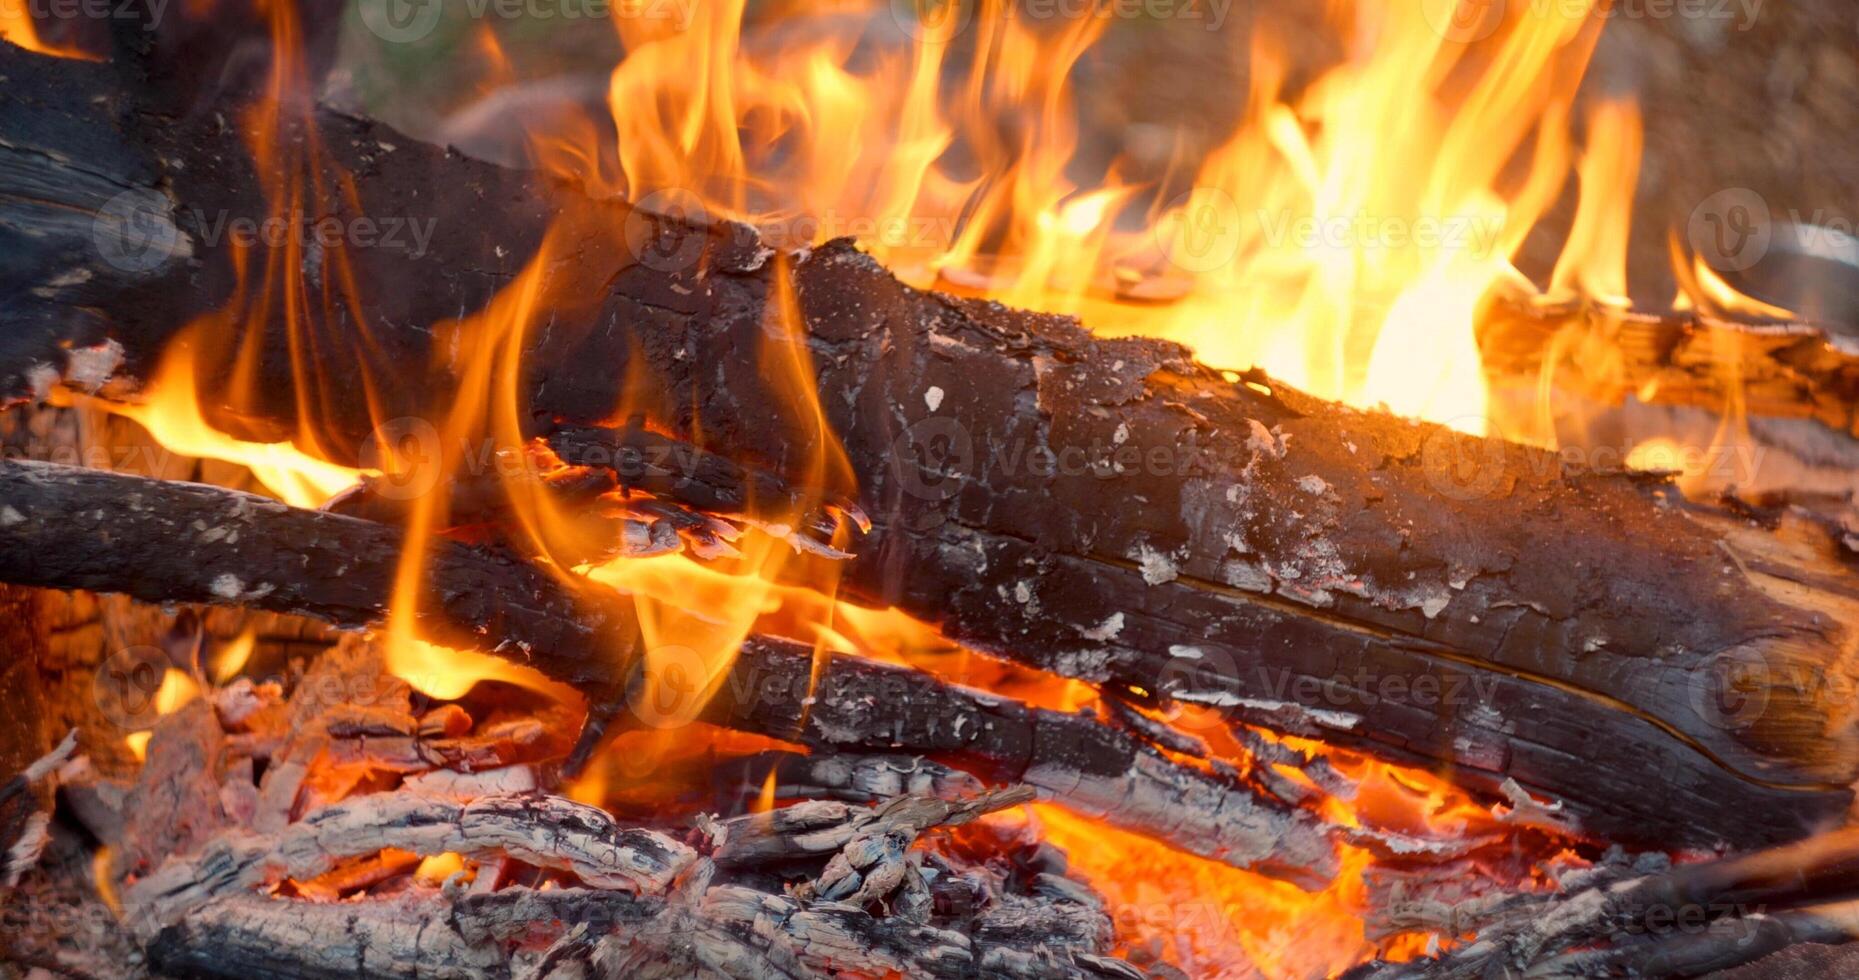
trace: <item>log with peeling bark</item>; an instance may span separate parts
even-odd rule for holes
[[[590,976],[697,976],[743,978],[833,976],[920,976],[957,978],[1025,976],[1135,978],[1145,975],[1112,956],[1052,944],[1053,935],[1033,927],[984,929],[989,923],[978,923],[975,937],[955,930],[874,917],[848,905],[810,904],[740,886],[718,885],[690,904],[578,889],[543,891],[515,888],[484,895],[433,896],[427,893],[336,904],[290,902],[253,895],[228,896],[196,907],[157,935],[148,948],[153,965],[168,974],[241,980],[254,976],[287,976],[316,980],[356,977],[358,963],[367,964],[368,976],[470,977],[515,975],[562,980]],[[581,935],[539,951],[525,946],[538,934],[537,923],[560,923]],[[1033,974],[1008,968],[1021,962],[1047,968]]]
[[[171,859],[123,894],[129,921],[158,967],[189,975],[394,976],[475,976],[521,970],[536,976],[641,975],[765,976],[872,975],[1024,976],[1023,964],[1042,976],[1137,976],[1106,954],[1110,936],[1100,902],[1077,886],[1026,897],[1002,891],[970,918],[932,915],[927,881],[903,852],[920,832],[1032,799],[1031,791],[1016,788],[958,802],[904,795],[873,808],[802,804],[823,821],[781,820],[789,809],[732,820],[713,834],[714,862],[657,830],[620,829],[598,809],[547,796],[486,797],[463,803],[404,791],[356,797],[324,808],[271,835],[228,829],[192,855]],[[512,858],[571,874],[581,886],[548,891],[514,887],[464,894],[463,888],[330,903],[267,896],[268,885],[324,875],[346,860],[380,853],[383,848]],[[788,896],[717,878],[720,868],[797,860],[822,871]],[[897,897],[882,917],[865,908],[913,886],[924,891],[920,903]],[[873,848],[867,842],[895,837],[896,849]]]
[[[1172,343],[1094,339],[1071,320],[909,289],[845,241],[783,259],[738,224],[691,226],[428,146],[327,109],[280,141],[321,147],[322,186],[354,174],[355,197],[316,203],[336,220],[388,216],[437,221],[431,242],[342,249],[355,301],[333,303],[317,323],[320,358],[293,369],[282,312],[265,329],[251,402],[219,421],[250,437],[289,431],[306,405],[334,451],[354,452],[385,417],[430,413],[457,384],[431,327],[481,307],[547,243],[548,321],[530,332],[519,389],[533,432],[606,422],[621,407],[711,451],[800,481],[827,452],[786,365],[767,360],[782,338],[806,345],[820,409],[847,462],[859,504],[875,524],[842,582],[849,594],[926,618],[963,643],[1144,699],[1176,699],[1411,764],[1450,767],[1458,782],[1494,793],[1509,782],[1595,836],[1664,844],[1747,844],[1797,837],[1844,811],[1859,761],[1852,716],[1854,580],[1832,560],[1739,519],[1698,512],[1659,482],[1605,474],[1564,475],[1553,456],[1312,399],[1268,380],[1209,370]],[[14,397],[118,374],[144,379],[174,332],[233,295],[236,275],[219,219],[270,214],[239,138],[206,118],[179,123],[142,114],[115,66],[53,61],[9,49],[0,54],[2,234],[13,235],[5,275],[31,298],[1,311],[0,382]],[[200,378],[226,377],[230,348],[195,350]],[[305,295],[324,296],[325,263],[304,263]],[[770,299],[783,276],[792,284],[797,325]],[[352,396],[357,369],[375,379],[376,405]]]
[[[464,804],[434,796],[397,792],[359,796],[319,810],[270,836],[234,830],[213,839],[195,855],[167,862],[124,893],[133,928],[151,933],[186,910],[221,895],[255,891],[290,879],[307,880],[329,872],[345,859],[367,856],[392,848],[428,857],[451,852],[471,857],[504,854],[537,866],[565,870],[592,887],[652,895],[664,894],[697,856],[689,847],[658,831],[617,827],[604,810],[555,797],[533,796],[484,797]]]

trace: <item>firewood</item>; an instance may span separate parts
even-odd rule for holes
[[[1182,764],[1130,732],[1084,715],[1029,708],[1020,702],[951,686],[928,674],[836,655],[829,660],[815,690],[807,648],[757,636],[746,643],[707,718],[730,727],[837,750],[897,750],[947,756],[998,783],[1027,782],[1059,802],[1201,855],[1319,887],[1335,873],[1334,831],[1307,811],[1263,793],[1228,768]],[[146,601],[240,603],[362,628],[385,611],[399,544],[395,530],[358,519],[297,509],[231,490],[21,461],[0,461],[0,503],[21,518],[0,541],[0,582],[130,593]],[[626,598],[596,585],[571,593],[553,578],[509,556],[445,542],[429,560],[431,588],[447,598],[431,606],[448,620],[482,623],[468,638],[473,646],[537,668],[588,695],[591,715],[571,763],[593,749],[590,737],[615,719],[642,725],[629,711],[631,687],[645,675],[621,674],[602,638],[626,615]],[[312,698],[307,716],[293,707],[292,738],[270,762],[258,802],[257,830],[278,830],[298,803],[300,780],[320,757],[388,771],[413,772],[441,763],[485,768],[550,757],[567,722],[515,721],[524,731],[484,731],[456,738],[422,739],[401,700],[334,709]],[[188,791],[189,782],[152,780],[149,792],[197,792],[210,808],[219,799],[217,779]],[[217,725],[194,724],[163,753],[221,734]],[[239,588],[220,587],[228,575],[240,576]],[[186,758],[217,753],[205,744]],[[153,846],[134,853],[164,854],[168,848]]]
[[[809,648],[757,636],[745,644],[704,718],[724,725],[806,745],[828,753],[901,751],[943,758],[996,782],[1024,783],[1071,808],[1167,842],[1188,852],[1319,888],[1338,870],[1332,829],[1308,811],[1269,797],[1227,767],[1198,768],[1173,761],[1158,748],[1085,714],[1054,711],[945,683],[928,673],[846,656],[829,655],[816,673]]]
[[[1555,337],[1567,346],[1598,345],[1620,356],[1605,359],[1605,368],[1589,370],[1581,359],[1554,365],[1557,383],[1607,402],[1617,402],[1629,394],[1656,403],[1719,409],[1735,397],[1752,416],[1813,419],[1840,433],[1859,434],[1859,349],[1835,332],[1806,322],[1743,323],[1697,311],[1656,313],[1629,312],[1581,303],[1545,305],[1517,299],[1500,305],[1481,327],[1480,346],[1487,372],[1499,377],[1526,379],[1543,371]]]
[[[965,823],[983,814],[1033,801],[1035,795],[1029,788],[1017,787],[959,800],[945,800],[937,797],[910,795],[895,797],[876,807],[859,807],[833,802],[804,803],[735,818],[715,826],[713,859],[722,867],[775,863],[840,852],[862,836],[895,832],[912,837],[932,827]]]
[[[124,593],[146,601],[233,604],[310,616],[353,630],[373,625],[385,615],[400,557],[401,531],[368,521],[288,507],[266,498],[219,488],[22,461],[0,461],[0,579],[28,585]],[[434,640],[504,655],[584,693],[596,718],[619,711],[638,636],[631,601],[598,587],[577,588],[516,556],[440,541],[427,557],[419,610],[421,623]]]
[[[1438,958],[1405,964],[1366,966],[1351,974],[1361,980],[1467,980],[1494,975],[1561,976],[1693,976],[1737,966],[1795,943],[1849,942],[1859,922],[1859,830],[1848,828],[1803,841],[1735,857],[1681,866],[1660,873],[1626,878],[1602,872],[1553,896],[1516,896],[1452,923],[1457,932],[1475,931],[1474,939]]]
[[[295,902],[254,895],[225,896],[196,907],[154,937],[148,952],[155,967],[169,974],[242,980],[252,976],[289,976],[313,980],[353,978],[357,963],[367,963],[370,976],[460,978],[509,975],[561,979],[590,976],[694,976],[740,978],[898,975],[949,978],[1026,976],[1140,978],[1143,974],[1109,955],[1065,948],[1048,932],[996,928],[977,939],[956,930],[894,922],[835,902],[810,904],[736,885],[717,885],[692,904],[571,888],[544,892],[512,887],[486,896],[456,896],[437,901],[427,892],[336,904]],[[583,929],[581,942],[559,943],[544,956],[525,946],[538,932],[538,922]],[[1012,960],[1046,968],[1031,973],[1004,968]]]
[[[507,854],[534,865],[569,871],[589,886],[646,894],[664,894],[674,878],[696,859],[690,848],[661,833],[642,829],[621,829],[600,809],[549,796],[491,796],[461,804],[434,796],[394,792],[357,796],[316,811],[271,836],[232,830],[215,837],[190,857],[171,859],[124,892],[134,926],[147,937],[190,908],[224,895],[248,892],[288,879],[307,879],[329,872],[345,859],[369,856],[389,847],[425,856],[451,852],[469,856]]]
[[[798,481],[828,449],[821,433],[795,425],[796,397],[756,357],[771,332],[795,336],[811,354],[818,404],[849,465],[859,506],[875,524],[841,586],[869,603],[899,606],[968,645],[1149,700],[1180,699],[1408,764],[1450,767],[1459,782],[1494,795],[1510,780],[1587,833],[1627,842],[1745,845],[1797,837],[1847,808],[1859,758],[1853,723],[1853,580],[1836,564],[1782,549],[1741,518],[1700,513],[1659,481],[1609,473],[1565,474],[1555,456],[1312,399],[1262,376],[1214,372],[1171,343],[1093,338],[1072,321],[907,288],[845,241],[783,260],[739,224],[693,227],[610,201],[590,202],[547,179],[462,158],[327,109],[314,115],[326,187],[354,173],[356,199],[320,202],[334,218],[448,218],[425,248],[346,248],[369,328],[367,344],[342,303],[318,325],[333,356],[296,374],[280,320],[268,323],[253,403],[229,427],[314,425],[335,452],[354,453],[374,431],[374,415],[417,416],[441,405],[455,380],[434,369],[432,326],[483,306],[553,234],[550,293],[577,298],[531,334],[518,395],[538,437],[559,425],[599,425],[622,403],[709,452]],[[1,311],[0,386],[22,397],[53,383],[94,384],[121,358],[120,378],[143,379],[173,333],[232,295],[231,247],[200,216],[259,218],[268,213],[236,133],[136,115],[112,66],[56,62],[10,49],[0,52],[0,152],[8,156],[5,222],[34,236],[15,262],[32,300]],[[91,219],[127,187],[143,235],[99,235]],[[802,323],[775,325],[767,298],[788,274]],[[351,397],[357,370],[374,379],[381,405]],[[205,350],[200,377],[229,376]],[[106,260],[131,244],[136,261]]]
[[[825,798],[857,803],[908,793],[952,799],[981,792],[986,786],[974,775],[919,756],[882,753],[866,754],[844,752],[816,755],[771,751],[716,765],[711,782],[721,791],[755,795],[772,776],[774,799]]]
[[[51,815],[42,798],[52,784],[52,777],[75,753],[77,742],[76,731],[71,731],[53,751],[35,761],[0,784],[0,891],[12,888],[27,869],[36,863],[49,839],[48,826]]]

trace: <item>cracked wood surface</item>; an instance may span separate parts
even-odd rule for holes
[[[1338,858],[1329,827],[1309,811],[1260,791],[1228,765],[1201,767],[1176,761],[1152,744],[1092,716],[1031,707],[1019,701],[943,682],[927,672],[830,654],[816,672],[811,650],[801,645],[751,637],[705,714],[706,720],[810,746],[823,753],[901,751],[950,760],[1000,784],[1024,783],[1067,807],[1208,858],[1289,880],[1308,888],[1320,888],[1338,873]]]
[[[309,403],[338,449],[361,445],[373,426],[351,383],[358,364],[384,383],[387,415],[417,415],[452,382],[431,352],[430,325],[481,307],[551,235],[550,320],[532,333],[522,385],[533,430],[603,422],[622,404],[715,452],[784,474],[803,474],[822,450],[815,432],[773,421],[795,418],[796,398],[763,360],[767,337],[794,333],[767,314],[773,278],[791,273],[821,403],[875,527],[843,581],[856,598],[900,606],[967,644],[1144,698],[1175,698],[1407,763],[1449,767],[1457,781],[1495,794],[1507,779],[1556,804],[1585,831],[1625,841],[1744,844],[1795,837],[1844,810],[1859,759],[1851,718],[1852,584],[1845,570],[1749,561],[1763,531],[1698,513],[1654,480],[1561,472],[1553,456],[1312,399],[1268,381],[1210,371],[1171,343],[1093,338],[1071,321],[907,288],[845,242],[781,261],[738,225],[694,229],[410,141],[379,126],[325,111],[316,116],[329,161],[357,175],[359,215],[473,215],[436,236],[429,252],[349,249],[370,319],[371,344],[293,380],[278,323],[260,370],[264,414],[285,421]],[[266,214],[237,140],[205,124],[155,125],[121,102],[106,66],[57,64],[7,50],[8,138],[8,174],[36,175],[80,145],[106,144],[83,159],[121,186],[156,193],[194,250],[132,275],[98,265],[88,225],[31,252],[32,308],[8,315],[45,366],[9,354],[15,390],[46,384],[106,339],[122,345],[125,377],[144,377],[166,338],[231,291],[231,261],[195,222],[198,214]],[[335,340],[360,336],[349,307],[338,303],[319,328]]]
[[[697,857],[689,847],[657,831],[618,827],[605,811],[558,797],[535,795],[488,796],[465,803],[409,791],[361,795],[320,809],[268,836],[234,828],[211,839],[193,855],[171,859],[124,891],[125,907],[132,912],[132,926],[147,937],[188,910],[223,895],[246,893],[291,879],[307,880],[329,872],[346,859],[373,855],[389,847],[427,857],[451,852],[471,857],[507,855],[537,866],[568,871],[590,887],[650,895],[662,894]]]

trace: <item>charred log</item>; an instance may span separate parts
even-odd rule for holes
[[[1462,783],[1494,793],[1508,781],[1556,806],[1584,831],[1627,841],[1746,843],[1793,838],[1845,808],[1859,759],[1849,700],[1827,695],[1852,684],[1851,578],[1737,520],[1700,514],[1659,483],[1611,474],[1564,475],[1554,456],[1312,399],[1263,378],[1212,371],[1166,342],[1094,339],[1074,322],[907,288],[845,242],[783,261],[739,225],[692,227],[430,147],[326,110],[314,118],[323,168],[357,174],[357,200],[328,203],[337,220],[392,215],[445,221],[426,248],[349,248],[346,255],[370,319],[369,344],[340,303],[316,327],[345,357],[298,374],[285,354],[284,323],[271,323],[257,390],[271,401],[226,424],[295,425],[299,405],[312,405],[332,447],[360,447],[373,429],[369,407],[348,394],[358,365],[391,397],[374,411],[417,416],[455,383],[433,364],[429,326],[481,307],[550,238],[549,292],[566,298],[527,349],[522,388],[534,432],[601,422],[623,403],[709,451],[779,474],[800,474],[826,450],[821,433],[779,422],[795,416],[794,392],[772,381],[757,353],[772,332],[806,343],[822,408],[875,528],[844,580],[853,594],[927,618],[964,643],[1144,699],[1178,699],[1413,764],[1448,764]],[[155,126],[121,103],[109,68],[5,52],[7,227],[31,227],[8,273],[33,299],[8,311],[0,372],[15,395],[87,371],[104,341],[120,344],[128,377],[143,378],[173,332],[233,294],[230,248],[201,218],[269,214],[243,148],[209,124]],[[104,205],[126,191],[155,232],[127,241]],[[768,298],[778,276],[790,275],[803,324],[781,324]],[[204,378],[231,352],[199,350]]]
[[[1337,857],[1327,828],[1311,813],[1257,790],[1230,767],[1215,763],[1204,769],[1170,760],[1160,749],[1089,715],[1052,711],[948,684],[927,673],[844,656],[830,656],[817,672],[807,647],[754,638],[743,649],[705,718],[725,725],[807,745],[826,753],[900,751],[945,759],[998,783],[1024,783],[1076,810],[1168,842],[1193,853],[1319,888],[1337,872]]]
[[[1026,782],[1066,805],[1211,858],[1316,886],[1334,875],[1336,858],[1329,829],[1303,809],[1256,788],[1228,766],[1182,764],[1128,731],[1086,715],[1057,713],[949,685],[925,673],[835,655],[816,679],[806,647],[754,637],[745,645],[707,718],[732,727],[836,751],[900,750],[945,757],[998,783]],[[0,582],[126,593],[151,602],[239,603],[364,628],[384,615],[399,554],[398,531],[360,519],[301,510],[236,491],[47,464],[0,461],[0,516],[10,532],[0,543]],[[483,549],[443,541],[426,564],[438,636],[455,636],[576,687],[590,698],[590,732],[613,722],[650,725],[629,685],[640,681],[602,643],[631,621],[628,600],[597,585],[575,592],[529,564]],[[285,776],[317,756],[387,771],[415,771],[444,763],[488,769],[549,756],[550,731],[543,721],[524,722],[529,730],[448,737],[440,718],[427,727],[402,710],[375,707],[321,710],[292,729],[316,725],[321,736],[273,760],[266,786],[294,787]],[[259,811],[282,813],[296,790],[279,788],[280,799]]]
[[[1476,932],[1475,938],[1440,958],[1407,964],[1363,967],[1351,974],[1364,980],[1465,980],[1496,975],[1525,975],[1535,977],[1620,976],[1690,977],[1740,966],[1795,944],[1839,944],[1851,941],[1859,922],[1859,834],[1849,828],[1798,843],[1731,858],[1678,867],[1662,873],[1626,878],[1602,869],[1583,882],[1570,882],[1561,896],[1511,898],[1450,924],[1455,930]]]
[[[378,623],[386,611],[401,558],[401,530],[345,516],[295,509],[255,495],[203,485],[163,481],[51,464],[0,461],[0,578],[17,584],[122,593],[147,601],[233,604],[315,617],[352,630]],[[589,697],[591,718],[608,717],[621,706],[637,632],[630,602],[598,587],[577,588],[512,555],[441,541],[426,558],[419,604],[421,623],[434,640],[499,654],[572,686]]]

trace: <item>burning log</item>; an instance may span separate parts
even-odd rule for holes
[[[903,795],[866,807],[815,803],[769,813],[665,829],[623,826],[598,808],[530,790],[504,793],[505,775],[483,781],[442,768],[406,774],[398,787],[341,797],[268,830],[256,830],[247,817],[197,813],[186,787],[209,786],[224,798],[252,792],[254,751],[269,743],[233,737],[283,728],[287,742],[321,743],[332,730],[353,726],[358,706],[396,707],[406,696],[362,694],[383,667],[366,644],[344,644],[294,684],[287,703],[248,713],[238,697],[197,699],[158,725],[127,805],[140,811],[95,825],[111,848],[128,847],[139,824],[192,824],[150,863],[107,872],[131,878],[122,895],[128,937],[158,969],[178,975],[409,976],[767,975],[772,966],[791,976],[860,974],[1138,976],[1110,955],[1111,929],[1101,901],[1079,882],[973,863],[919,835],[1032,799],[1021,787],[951,799]],[[484,732],[456,707],[428,714],[434,731]],[[360,700],[332,700],[325,679],[352,680]],[[412,873],[419,856],[453,856],[447,870]],[[822,898],[826,890],[874,899],[864,904]],[[326,785],[338,763],[326,756],[315,762]],[[200,732],[209,734],[210,751],[194,750]],[[30,927],[34,906],[17,920]]]
[[[465,804],[410,792],[363,795],[315,812],[270,836],[235,832],[220,836],[188,859],[168,861],[125,893],[127,905],[140,920],[131,924],[142,931],[170,922],[178,912],[225,894],[248,892],[289,879],[307,880],[333,871],[343,860],[377,854],[389,847],[427,857],[451,852],[468,856],[504,854],[537,866],[565,870],[594,888],[662,895],[697,856],[690,848],[658,832],[618,828],[602,810],[554,797],[484,797]]]
[[[914,755],[837,753],[820,755],[775,751],[755,755],[717,766],[713,782],[723,789],[760,786],[772,777],[775,799],[811,798],[858,802],[908,793],[952,799],[980,792],[985,785],[972,774]]]
[[[401,530],[353,518],[292,508],[266,498],[204,485],[156,481],[113,473],[20,461],[0,462],[1,578],[21,584],[122,593],[151,602],[231,603],[319,618],[355,630],[378,622],[385,613],[400,560]],[[596,719],[619,711],[638,635],[630,603],[598,587],[577,588],[514,556],[447,542],[426,556],[421,620],[437,640],[508,656],[586,694]]]
[[[417,416],[453,383],[435,359],[430,325],[479,308],[550,240],[550,292],[579,298],[527,343],[519,394],[535,434],[604,422],[621,403],[714,453],[779,474],[799,474],[823,452],[817,435],[783,430],[791,398],[756,357],[788,275],[821,406],[875,526],[843,581],[855,596],[900,607],[972,646],[1155,703],[1180,700],[1406,763],[1451,766],[1458,781],[1494,794],[1507,784],[1542,799],[1588,834],[1664,844],[1752,843],[1797,837],[1845,810],[1859,759],[1851,718],[1852,582],[1833,562],[1736,519],[1699,512],[1658,482],[1611,474],[1562,475],[1553,456],[1311,399],[1260,376],[1208,370],[1174,344],[1091,338],[1074,322],[907,288],[843,241],[782,261],[739,225],[690,226],[612,202],[584,201],[541,178],[461,158],[340,114],[322,110],[293,140],[318,138],[327,187],[354,173],[356,200],[327,203],[333,218],[473,216],[416,248],[345,248],[370,324],[368,344],[343,306],[319,326],[341,363],[292,366],[281,320],[248,327],[268,331],[250,404],[230,424],[261,432],[312,424],[351,453],[375,431],[371,411]],[[124,377],[144,379],[176,328],[224,304],[236,279],[229,246],[204,219],[262,219],[271,212],[237,140],[204,119],[179,126],[140,118],[107,65],[59,63],[8,50],[4,147],[10,227],[33,229],[16,267],[33,300],[5,311],[0,373],[12,395],[89,380],[120,350]],[[388,404],[345,397],[360,366]],[[225,351],[202,350],[201,377],[224,376]],[[128,192],[135,221],[116,220],[108,205]]]
[[[746,644],[705,717],[720,724],[810,746],[825,753],[897,751],[950,759],[995,782],[1028,784],[1074,809],[1157,838],[1196,854],[1319,888],[1337,873],[1337,858],[1330,837],[1337,829],[1324,826],[1309,812],[1254,788],[1228,767],[1214,765],[1201,769],[1174,761],[1151,743],[1086,715],[1047,710],[944,683],[927,673],[846,656],[830,656],[817,671],[807,648],[758,638]]]
[[[1568,882],[1557,896],[1515,896],[1481,909],[1465,909],[1440,927],[1477,934],[1471,941],[1437,959],[1361,968],[1350,975],[1361,980],[1460,980],[1497,975],[1544,977],[1627,976],[1690,977],[1741,966],[1798,943],[1845,944],[1859,935],[1854,896],[1859,894],[1859,833],[1849,828],[1797,843],[1737,857],[1679,867],[1661,873],[1625,878],[1606,868],[1584,873],[1585,880]]]
[[[928,674],[848,657],[832,656],[816,679],[807,649],[777,640],[751,638],[706,717],[719,724],[828,749],[897,750],[947,757],[999,783],[1026,782],[1065,804],[1202,855],[1318,887],[1337,870],[1331,829],[1289,800],[1275,799],[1219,764],[1202,769],[1176,761],[1142,738],[1087,716],[1045,710],[945,684]],[[41,586],[127,593],[150,602],[239,603],[363,628],[382,616],[399,556],[396,530],[355,518],[297,509],[236,491],[46,464],[0,461],[0,493],[12,531],[0,545],[0,580]],[[589,697],[588,734],[603,731],[610,721],[648,725],[631,714],[633,673],[596,639],[630,620],[624,597],[571,594],[552,577],[505,555],[449,542],[428,558],[428,577],[449,636],[460,622],[474,623],[472,644],[573,685]],[[259,829],[279,827],[298,783],[286,777],[325,755],[387,771],[414,771],[445,763],[486,769],[514,762],[527,736],[423,737],[417,720],[386,705],[324,711],[291,727],[308,735],[273,758]],[[530,720],[528,741],[548,741],[546,724]],[[592,745],[585,732],[575,759]],[[241,575],[237,589],[221,580]]]
[[[1619,356],[1605,359],[1605,371],[1586,371],[1581,362],[1554,365],[1559,383],[1570,384],[1608,402],[1616,402],[1629,393],[1659,403],[1718,409],[1735,396],[1752,416],[1813,419],[1838,432],[1859,436],[1859,351],[1848,337],[1810,324],[1786,322],[1746,324],[1696,311],[1661,315],[1568,304],[1544,306],[1527,302],[1503,303],[1481,330],[1480,347],[1487,372],[1503,377],[1530,378],[1543,370],[1558,334],[1604,345]]]
[[[58,769],[71,759],[76,749],[76,733],[72,732],[50,753],[35,761],[0,785],[0,890],[12,889],[26,869],[36,863],[48,839],[47,828],[51,814],[40,798]]]

